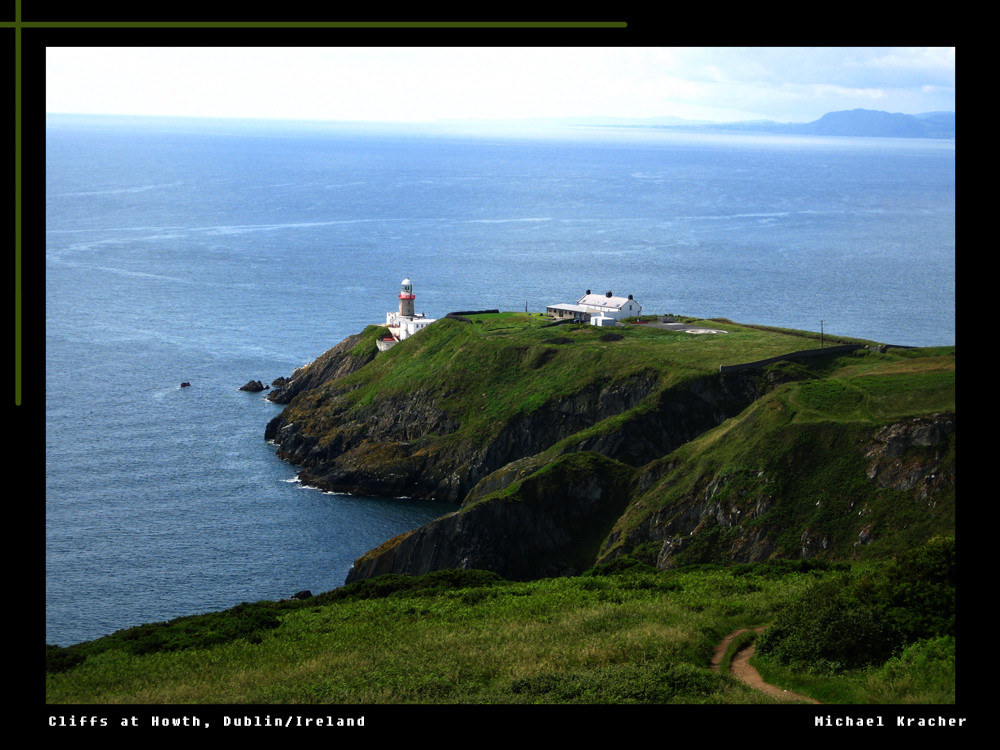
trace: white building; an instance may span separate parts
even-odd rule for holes
[[[619,319],[641,316],[641,305],[635,301],[631,294],[626,297],[616,297],[610,291],[603,295],[593,294],[588,289],[585,295],[578,300],[576,304],[556,304],[547,306],[546,313],[558,319],[571,318],[597,325],[615,325]]]
[[[401,284],[401,289],[398,296],[399,302],[399,310],[386,313],[386,326],[389,334],[377,343],[379,350],[384,351],[398,342],[407,338],[437,320],[428,318],[422,313],[415,313],[415,296],[410,278],[404,278]]]

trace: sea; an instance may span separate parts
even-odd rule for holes
[[[454,506],[409,498],[373,498],[323,492],[297,482],[296,467],[278,459],[263,430],[281,408],[240,385],[283,377],[396,308],[403,277],[413,280],[417,311],[436,318],[453,311],[487,309],[543,311],[549,303],[574,302],[588,290],[634,296],[646,314],[678,314],[817,331],[909,347],[955,344],[955,140],[748,135],[617,127],[338,123],[49,115],[45,140],[45,420],[46,642],[65,646],[132,626],[342,586],[354,559],[385,540],[449,512]]]

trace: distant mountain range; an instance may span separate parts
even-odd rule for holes
[[[812,122],[803,124],[789,123],[785,124],[768,121],[697,126],[701,128],[774,133],[845,136],[940,138],[955,138],[955,112],[935,112],[913,115],[861,109],[831,112]]]
[[[727,123],[710,123],[681,120],[677,118],[659,118],[642,121],[610,120],[604,123],[593,123],[584,122],[580,124],[599,124],[632,127],[636,126],[706,131],[713,131],[844,136],[923,138],[955,138],[955,112],[933,112],[913,115],[861,109],[846,111],[830,112],[815,121],[807,123],[780,123],[772,121],[751,121]]]

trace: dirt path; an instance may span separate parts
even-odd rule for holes
[[[744,683],[777,699],[785,701],[818,704],[819,702],[811,698],[787,691],[763,681],[758,672],[748,663],[755,650],[751,644],[738,652],[732,657],[730,665],[730,674]],[[711,669],[719,673],[721,661],[733,639],[749,629],[739,629],[729,634],[716,646],[711,662]],[[758,633],[764,630],[764,626],[752,629]]]

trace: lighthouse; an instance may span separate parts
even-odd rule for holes
[[[416,313],[414,307],[415,294],[413,292],[413,284],[409,278],[403,278],[398,296],[399,304],[398,311],[391,311],[386,314],[386,326],[389,334],[377,342],[379,351],[385,351],[399,341],[407,338],[435,321],[422,313]]]
[[[401,289],[398,296],[399,300],[399,316],[409,318],[414,317],[414,304],[415,296],[412,283],[409,278],[404,278],[401,284]]]

